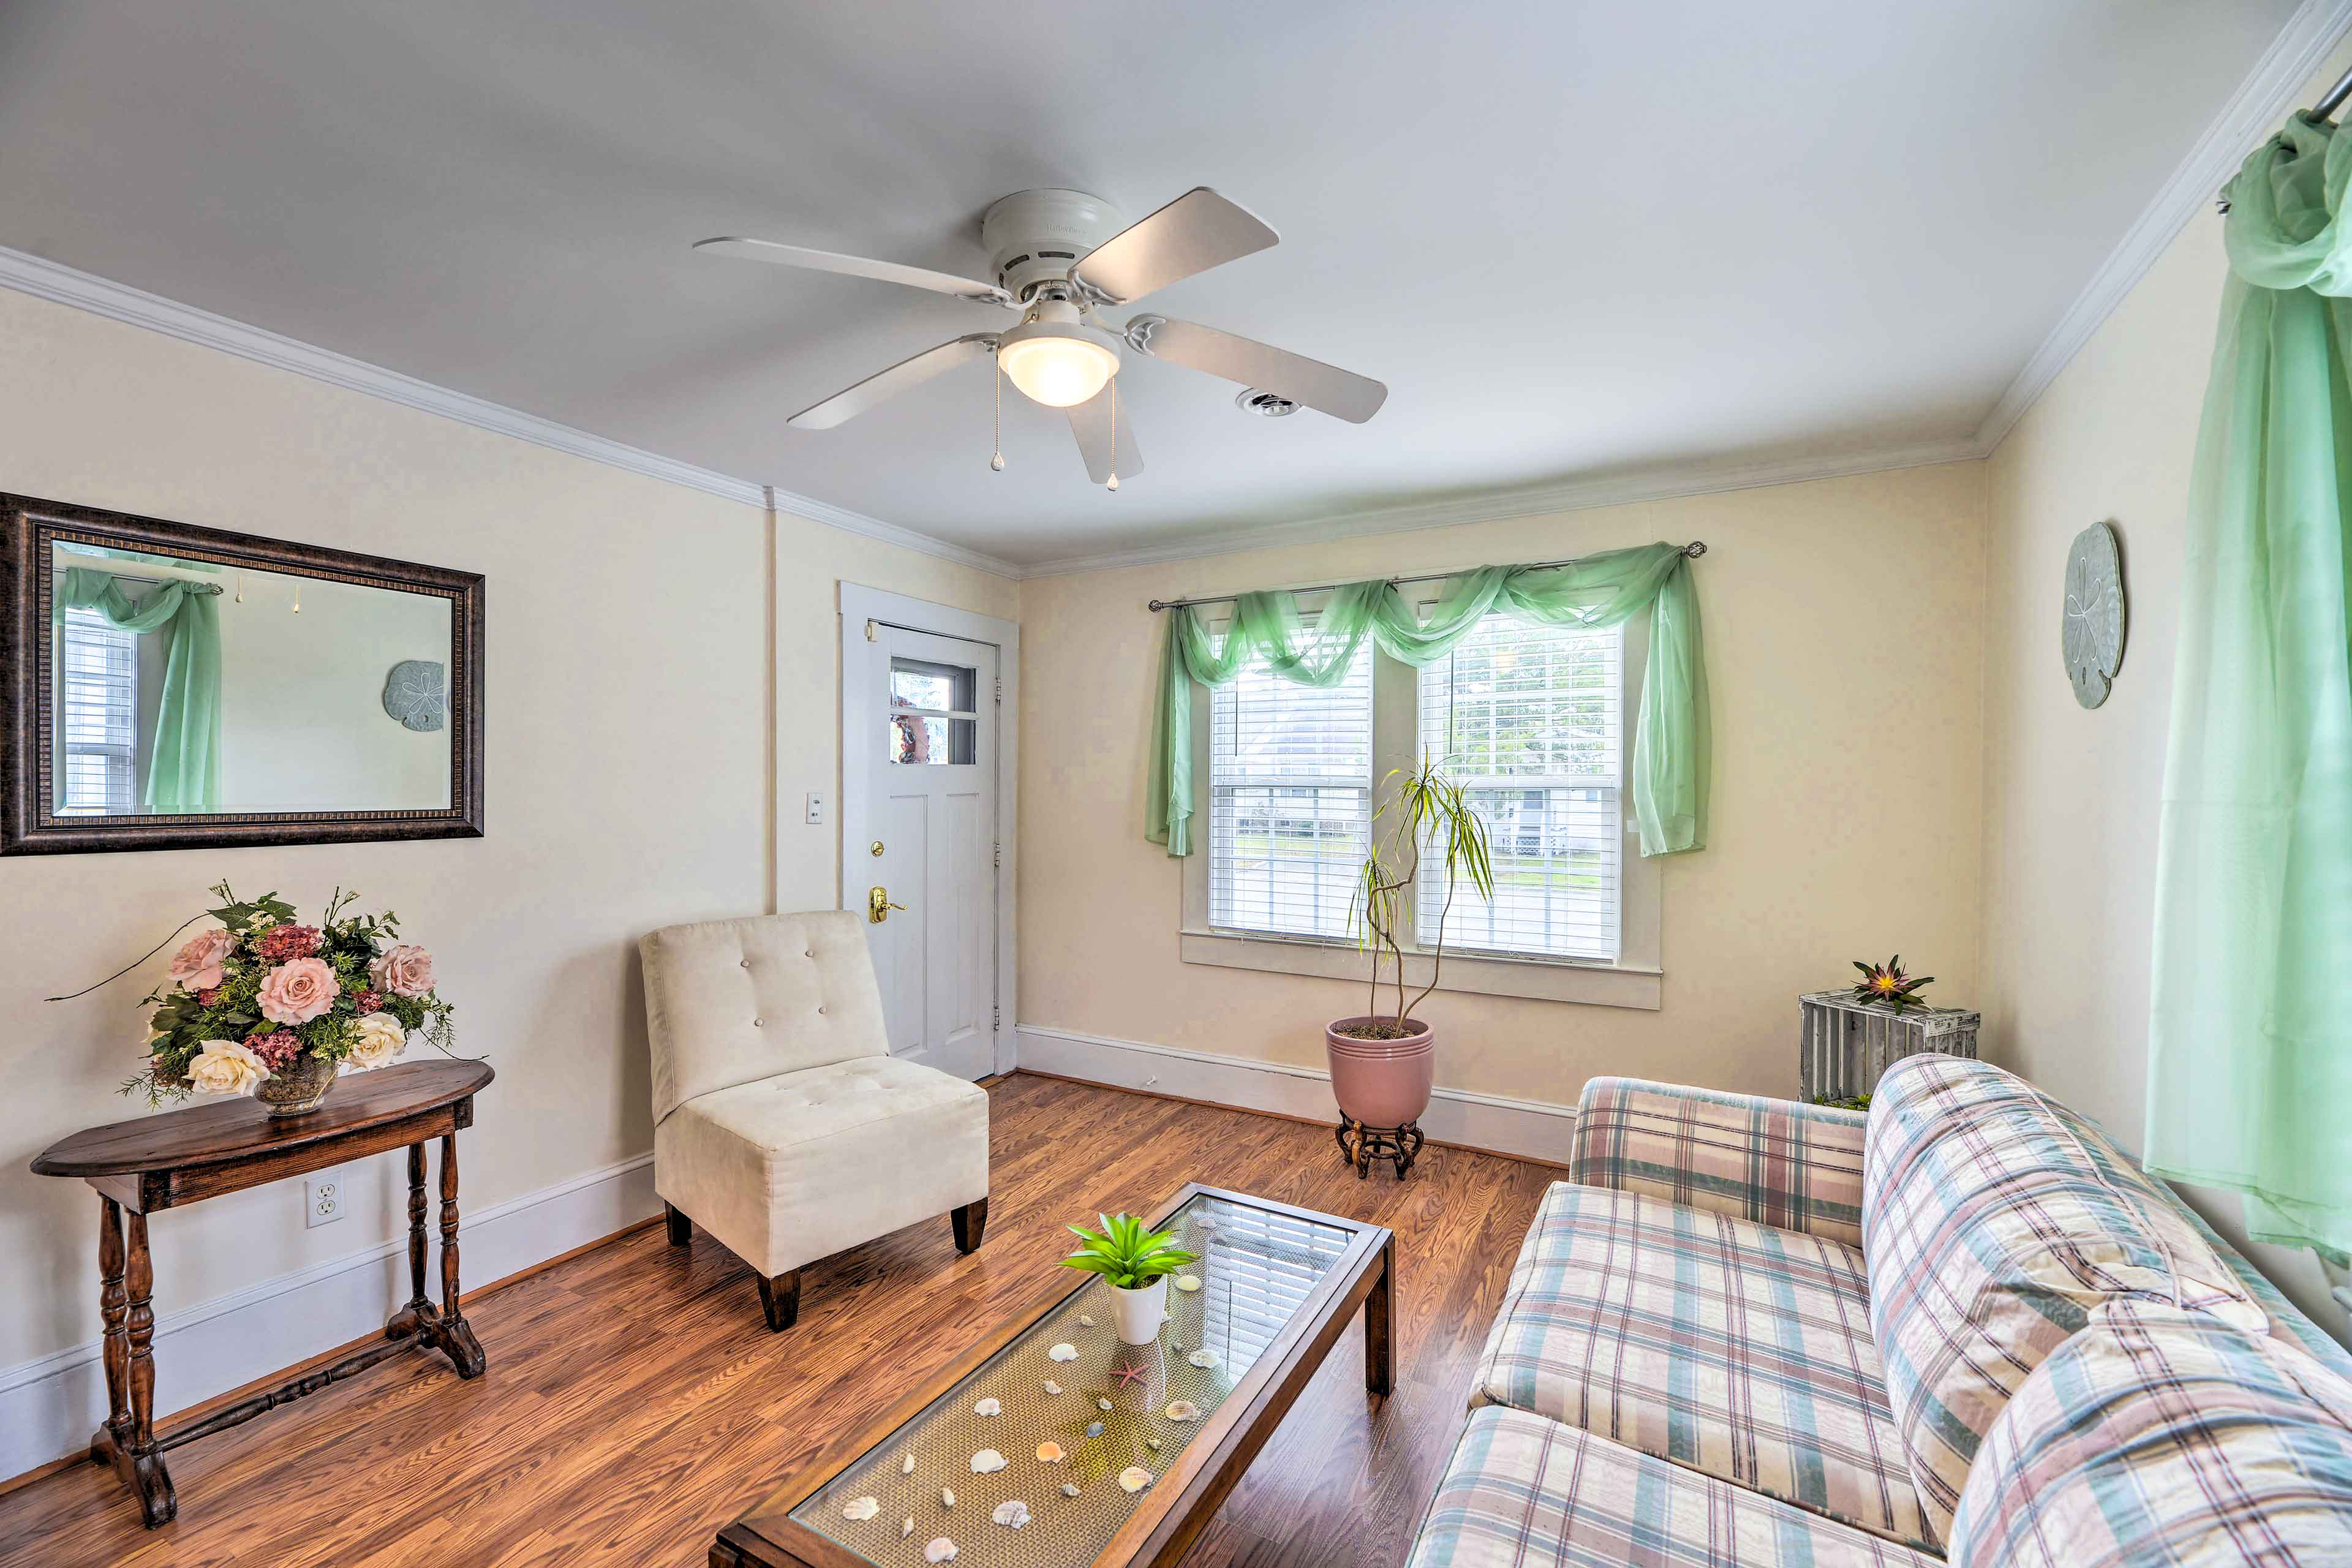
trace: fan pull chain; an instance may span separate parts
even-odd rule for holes
[[[1005,459],[1002,451],[1001,423],[1003,373],[1001,367],[992,365],[992,377],[994,398],[994,419],[993,449],[990,466],[993,471],[1003,471],[1005,466]]]
[[[1118,395],[1117,380],[1115,374],[1111,380],[1109,472],[1106,489],[1115,492],[1120,486],[1116,469],[1117,435]]]

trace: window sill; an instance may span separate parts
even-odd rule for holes
[[[1443,964],[1440,991],[1529,998],[1647,1010],[1661,1009],[1662,971],[1628,965],[1516,959],[1448,953]],[[1180,933],[1180,955],[1183,963],[1320,977],[1365,984],[1370,956],[1357,945],[1305,939],[1244,936],[1230,932],[1186,929]],[[1431,961],[1425,954],[1407,953],[1404,962],[1406,984],[1416,988],[1428,984]]]

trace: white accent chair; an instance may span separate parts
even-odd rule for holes
[[[969,1254],[982,1243],[989,1180],[988,1095],[974,1083],[891,1055],[862,917],[854,911],[819,911],[686,924],[656,931],[640,939],[651,1049],[656,1188],[666,1206],[670,1243],[686,1246],[697,1223],[754,1268],[769,1328],[779,1332],[794,1323],[803,1265],[947,1211],[960,1249]]]

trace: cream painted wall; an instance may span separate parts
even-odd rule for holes
[[[2191,460],[2227,265],[2219,219],[2200,214],[1988,459],[1984,889],[1987,1052],[2099,1120],[2134,1151],[2144,1137],[2156,845],[2185,559],[2185,509]],[[2129,618],[2125,662],[2108,701],[2090,712],[2076,705],[2058,653],[2063,568],[2073,536],[2095,521],[2112,521],[2121,539]],[[2190,1189],[2191,1200],[2319,1322],[2352,1343],[2352,1320],[2328,1298],[2326,1272],[2313,1255],[2244,1243],[2234,1195]],[[2312,101],[2352,60],[2347,49],[2314,78],[2301,101]]]
[[[1533,1100],[1572,1103],[1589,1076],[1622,1072],[1781,1095],[1795,1092],[1796,994],[1836,983],[1852,958],[1896,951],[1938,978],[1937,997],[1964,1004],[1977,995],[1982,465],[1967,463],[1690,499],[1248,552],[1024,583],[1024,700],[1021,912],[1023,1024],[1282,1063],[1320,1065],[1322,1022],[1360,1005],[1358,986],[1335,981],[1182,964],[1178,956],[1180,866],[1141,837],[1145,736],[1160,640],[1150,598],[1550,558],[1664,539],[1705,538],[1711,551],[1696,567],[1715,703],[1715,812],[1710,848],[1666,862],[1663,881],[1664,1006],[1656,1012],[1440,993],[1425,1009],[1440,1033],[1440,1084]]]
[[[219,604],[221,677],[221,802],[232,809],[277,810],[446,807],[449,795],[451,731],[412,731],[384,712],[382,699],[387,674],[401,660],[422,658],[446,664],[450,647],[450,602],[440,597],[257,572],[239,574]]]
[[[465,1200],[476,1211],[641,1154],[652,1142],[635,937],[666,921],[835,903],[835,829],[802,824],[801,796],[836,791],[835,583],[844,577],[1008,617],[1018,609],[1013,583],[802,520],[764,511],[480,430],[25,296],[0,290],[0,486],[16,491],[478,571],[488,575],[488,835],[479,840],[0,859],[0,1068],[10,1107],[0,1125],[0,1371],[96,1337],[94,1204],[86,1187],[29,1175],[30,1157],[72,1129],[138,1112],[112,1090],[135,1063],[140,1030],[133,979],[70,1005],[42,1002],[126,964],[165,935],[224,876],[247,893],[274,889],[312,911],[339,883],[401,913],[411,934],[435,950],[466,1051],[487,1053],[499,1073],[465,1142]],[[165,1215],[153,1226],[159,1315],[363,1248],[404,1227],[404,1188],[392,1155],[352,1170],[343,1222],[306,1231],[299,1186],[283,1184]],[[295,1321],[283,1325],[282,1363],[326,1348]],[[790,801],[780,834],[771,803]]]

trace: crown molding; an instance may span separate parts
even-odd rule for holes
[[[1978,426],[1975,444],[1990,456],[2181,232],[2212,202],[2252,149],[2272,134],[2286,114],[2297,107],[2310,79],[2352,30],[2352,0],[2305,0],[2204,134],[2102,265]]]
[[[27,253],[0,247],[0,286],[516,439],[761,509],[770,503],[766,487],[592,434],[95,276]],[[776,510],[1008,578],[1021,576],[1021,569],[1009,562],[806,496],[779,489],[772,492]]]
[[[1958,439],[1885,447],[1831,458],[1811,457],[1737,463],[1700,464],[1571,480],[1414,504],[1240,527],[1125,551],[1058,559],[1029,564],[1022,574],[1027,579],[1159,563],[1256,549],[1416,531],[1798,483],[1976,459],[1985,455],[1972,440]]]

